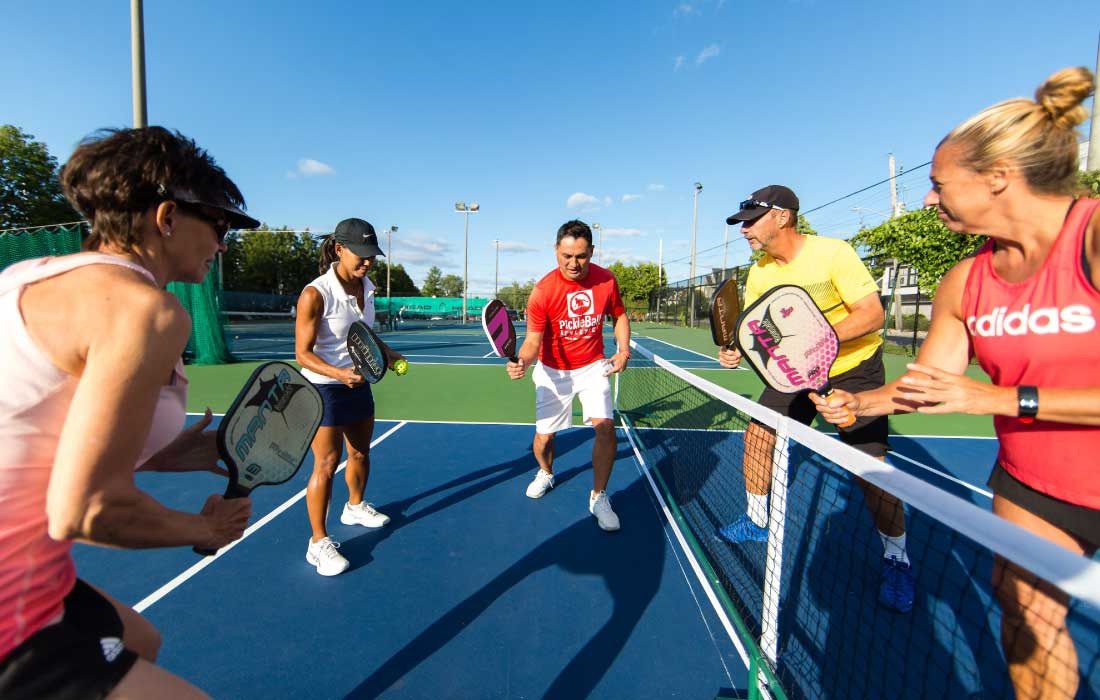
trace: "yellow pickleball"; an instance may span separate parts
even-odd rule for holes
[[[407,360],[403,359],[399,359],[394,362],[393,369],[398,376],[402,376],[406,374],[409,366]]]

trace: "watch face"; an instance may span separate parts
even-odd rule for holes
[[[1033,417],[1037,415],[1038,409],[1038,391],[1036,387],[1030,386],[1020,386],[1017,388],[1018,400],[1018,415],[1021,417]]]

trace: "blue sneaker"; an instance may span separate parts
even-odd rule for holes
[[[735,544],[740,544],[746,542],[767,542],[768,532],[767,528],[759,526],[753,522],[747,513],[740,516],[733,522],[720,528],[717,534],[725,541]]]
[[[901,613],[909,613],[913,607],[915,595],[915,576],[911,565],[899,561],[895,556],[883,560],[882,569],[882,579],[879,591],[879,600],[884,606]]]

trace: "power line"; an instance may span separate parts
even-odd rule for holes
[[[812,212],[820,210],[878,186],[888,183],[892,178],[888,177],[884,179],[818,206],[799,213],[803,216]],[[931,164],[931,160],[926,162],[905,171],[902,176],[895,176],[895,181],[899,178]],[[712,247],[697,251],[697,255],[722,248],[726,244],[720,244]],[[669,260],[664,262],[665,265],[673,264],[690,259],[690,255],[685,257]]]

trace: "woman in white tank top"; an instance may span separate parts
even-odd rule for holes
[[[346,570],[350,563],[337,550],[340,543],[328,536],[326,518],[332,494],[332,482],[346,444],[348,454],[345,478],[350,496],[341,510],[342,524],[377,528],[389,523],[389,518],[362,499],[370,473],[369,449],[374,427],[374,401],[370,385],[356,373],[346,347],[347,334],[352,323],[358,320],[372,327],[375,319],[374,297],[375,287],[367,275],[377,256],[382,255],[373,226],[362,219],[352,218],[340,222],[322,246],[319,277],[306,286],[299,298],[296,317],[296,358],[307,378],[316,385],[322,396],[325,409],[320,428],[313,442],[314,470],[307,487],[307,504],[312,532],[305,557],[324,576],[334,576]],[[382,343],[388,365],[404,357]]]
[[[159,632],[135,610],[76,578],[70,550],[73,540],[124,548],[187,546],[219,548],[241,537],[250,515],[251,501],[210,496],[199,514],[171,510],[136,487],[133,471],[219,471],[213,432],[203,432],[211,417],[180,433],[185,417],[186,383],[180,358],[190,332],[190,319],[175,297],[163,289],[169,281],[202,282],[231,227],[255,227],[259,223],[244,213],[241,192],[206,153],[182,135],[155,127],[100,133],[82,143],[60,173],[65,195],[92,223],[83,254],[21,262],[0,274],[0,406],[0,698],[111,697],[203,698],[203,692],[154,664],[160,643]]]

